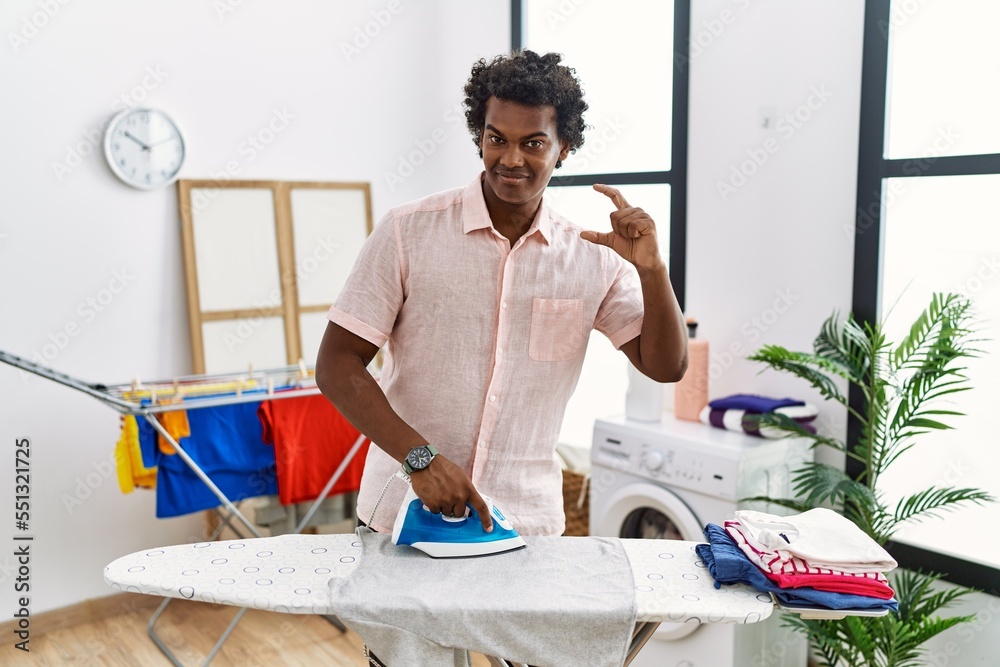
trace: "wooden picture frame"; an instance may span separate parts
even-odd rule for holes
[[[373,228],[370,185],[364,182],[230,181],[179,179],[178,191],[193,370],[196,374],[238,372],[252,365],[258,368],[297,364],[301,358],[312,365],[321,335],[319,319],[328,311],[354,263],[358,250]]]

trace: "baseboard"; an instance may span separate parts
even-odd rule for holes
[[[30,616],[30,630],[33,638],[50,632],[91,622],[100,621],[123,615],[142,615],[144,619],[149,617],[164,598],[157,596],[133,593],[121,593],[101,598],[86,600],[80,603]],[[18,619],[0,623],[0,636],[8,637],[18,629]]]

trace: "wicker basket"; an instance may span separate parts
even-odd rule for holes
[[[589,476],[569,470],[563,468],[563,497],[566,522],[565,536],[589,536]]]

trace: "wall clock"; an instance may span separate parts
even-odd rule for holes
[[[125,183],[139,189],[150,190],[168,185],[177,179],[185,158],[186,146],[182,133],[177,124],[167,115],[161,111],[147,108],[126,109],[112,118],[105,133],[104,144],[105,156],[113,173]]]

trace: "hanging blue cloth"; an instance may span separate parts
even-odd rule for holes
[[[191,435],[180,440],[180,445],[224,494],[234,503],[249,497],[278,494],[274,449],[263,442],[261,425],[257,412],[260,402],[251,402],[187,410],[187,416]],[[157,431],[143,418],[139,418],[140,446],[145,464],[149,455],[157,466],[156,517],[163,518],[178,516],[220,506],[220,500],[177,454],[162,454],[157,445]]]

